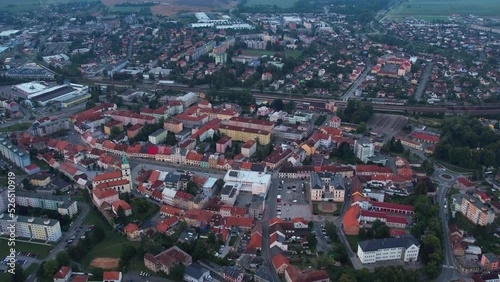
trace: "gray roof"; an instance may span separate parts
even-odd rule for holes
[[[189,276],[198,280],[206,275],[209,271],[198,263],[194,263],[189,265],[185,268],[185,274]]]
[[[402,236],[398,238],[394,238],[376,239],[359,242],[358,246],[365,252],[377,251],[378,249],[396,248],[402,247],[407,248],[412,245],[421,246],[417,239],[412,236],[406,235],[408,236]]]
[[[52,226],[54,226],[59,223],[59,221],[52,219],[37,217],[31,217],[19,215],[16,215],[16,221],[18,222],[29,223],[37,225]],[[5,213],[0,216],[1,221],[2,220],[11,220],[10,216],[6,213]]]
[[[173,183],[178,183],[180,179],[180,175],[175,174],[171,173],[168,173],[165,177],[164,182]]]

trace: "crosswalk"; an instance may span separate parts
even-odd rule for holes
[[[455,269],[455,266],[447,265],[441,265],[445,268],[448,268]]]

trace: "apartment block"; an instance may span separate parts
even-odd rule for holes
[[[417,261],[420,247],[420,243],[412,236],[407,235],[396,238],[377,239],[364,241],[358,243],[357,255],[363,264],[374,263],[381,261],[396,260],[401,260],[405,262]]]
[[[476,198],[472,196],[467,194],[461,195],[460,208],[460,212],[468,219],[473,223],[481,226],[485,226],[494,222],[495,218],[495,214],[493,210],[484,204]]]
[[[62,215],[67,215],[72,218],[78,211],[77,202],[65,196],[59,196],[44,194],[32,193],[21,191],[16,191],[16,204],[20,206],[38,208],[58,211]]]
[[[20,149],[15,145],[13,145],[9,138],[7,134],[0,134],[0,153],[5,157],[18,166],[23,168],[31,164],[30,156],[28,152]]]
[[[15,222],[15,232],[17,237],[21,237],[26,238],[47,241],[52,242],[56,242],[62,237],[62,233],[59,221],[51,219],[42,218],[38,217],[33,217],[21,216],[19,215],[14,218]],[[8,228],[12,224],[11,219],[8,214],[0,214],[0,231],[7,234],[10,232]]]

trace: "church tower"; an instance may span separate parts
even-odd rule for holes
[[[121,166],[122,178],[122,179],[126,179],[129,181],[130,185],[131,189],[133,184],[132,181],[131,174],[130,165],[127,159],[125,152],[122,152]]]

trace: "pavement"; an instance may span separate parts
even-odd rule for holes
[[[426,85],[428,81],[432,71],[433,63],[428,63],[423,70],[421,78],[416,90],[415,95],[415,99],[416,101],[420,101],[422,97]]]
[[[84,203],[79,203],[78,208],[79,208],[79,212],[77,216],[73,221],[73,224],[67,232],[63,232],[61,239],[49,253],[49,255],[43,260],[45,261],[52,260],[56,258],[57,253],[66,249],[66,243],[69,238],[74,234],[76,230],[83,222],[88,213],[90,208],[88,204]],[[34,271],[31,275],[27,277],[26,282],[32,282],[37,281],[36,275],[37,271]]]

